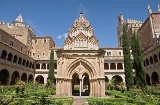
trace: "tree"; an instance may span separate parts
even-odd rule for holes
[[[128,91],[133,85],[133,76],[132,67],[132,63],[130,51],[130,46],[128,36],[126,30],[125,26],[124,28],[123,26],[123,32],[122,39],[123,37],[122,44],[123,48],[124,60],[124,66],[125,74],[125,78],[127,89]]]
[[[140,43],[138,38],[136,34],[134,32],[131,39],[131,46],[133,57],[134,58],[133,61],[135,63],[133,63],[135,71],[136,77],[136,84],[137,86],[143,88],[141,87],[146,87],[146,74],[144,70],[144,67],[142,55]]]
[[[49,70],[48,79],[51,83],[55,83],[55,82],[56,78],[55,80],[54,69],[54,52],[55,51],[51,50],[50,57]]]

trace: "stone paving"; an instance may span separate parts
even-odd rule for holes
[[[73,96],[74,100],[72,105],[89,105],[87,100],[88,96],[80,96],[82,97],[78,96]]]
[[[72,105],[89,105],[87,99],[90,97],[88,96],[80,96],[82,97],[78,96],[73,96],[73,100],[74,98],[73,103]],[[104,96],[106,97],[98,97],[101,98],[113,98],[109,96]]]

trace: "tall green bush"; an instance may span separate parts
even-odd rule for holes
[[[51,50],[50,57],[49,69],[48,80],[52,82],[50,83],[55,83],[56,79],[55,80],[54,69],[54,52],[55,51]]]
[[[135,80],[136,78],[136,83],[137,87],[142,87],[140,88],[146,87],[146,74],[144,70],[144,66],[143,61],[141,49],[139,40],[136,34],[134,32],[131,39],[131,47],[133,56],[134,60],[133,58],[133,63],[135,71],[136,76]]]
[[[132,87],[134,83],[133,84],[133,79],[132,64],[130,50],[130,48],[128,36],[126,30],[125,26],[124,28],[123,26],[123,33],[122,37],[123,39],[122,44],[123,48],[124,60],[124,66],[125,74],[125,78],[127,89],[128,90]]]

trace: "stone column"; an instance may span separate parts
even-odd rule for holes
[[[90,78],[90,96],[92,96],[92,80]]]
[[[109,71],[110,69],[110,62],[109,64]]]
[[[93,79],[92,84],[92,95],[94,98],[95,94],[95,89],[94,84],[95,86],[95,81]]]
[[[116,71],[117,69],[117,63],[115,63],[116,67]]]
[[[83,81],[85,77],[85,74],[82,78],[82,91],[83,89]]]
[[[72,96],[72,80],[70,80],[70,96]]]
[[[101,90],[101,97],[105,96],[105,80],[101,80],[100,82]]]
[[[82,86],[81,88],[82,83],[82,79],[80,79],[80,97],[81,95],[81,90]]]
[[[40,62],[40,69],[41,71],[42,64]]]
[[[47,69],[47,62],[46,64],[46,71]]]

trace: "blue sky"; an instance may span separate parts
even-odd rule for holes
[[[16,19],[16,17],[20,14],[22,14],[24,22],[25,22],[31,26],[34,30],[35,34],[38,36],[51,36],[57,45],[57,46],[62,47],[65,39],[65,37],[64,37],[73,23],[75,19],[79,17],[80,9],[80,4],[82,4],[83,13],[84,17],[88,19],[94,30],[94,32],[96,37],[99,41],[99,46],[102,47],[116,47],[117,45],[117,35],[116,28],[118,24],[117,20],[117,16],[121,13],[124,15],[124,19],[128,18],[143,21],[147,18],[148,14],[148,5],[149,3],[153,12],[157,12],[158,4],[159,3],[160,5],[160,0],[1,0],[0,13],[0,21],[11,22]]]

